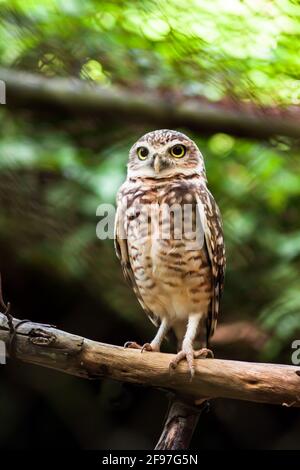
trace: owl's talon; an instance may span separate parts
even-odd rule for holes
[[[172,372],[178,365],[183,359],[186,359],[187,361],[191,377],[191,381],[195,373],[194,362],[194,355],[193,350],[180,350],[182,351],[178,352],[174,359],[170,362],[169,367],[169,371]]]
[[[209,357],[214,358],[214,354],[211,350],[207,348],[203,348],[197,351],[193,351],[195,350],[188,348],[185,350],[181,350],[169,364],[169,368],[170,374],[184,358],[185,359],[186,359],[188,366],[190,374],[190,380],[192,381],[193,378],[195,374],[195,370],[194,359],[197,358],[205,358]]]
[[[141,351],[141,353],[145,351],[150,351],[148,352],[154,351],[154,350],[151,345],[150,343],[146,343],[142,346]]]
[[[133,341],[127,341],[124,345],[124,349],[128,348],[131,349],[142,349],[142,346],[141,346],[137,343]]]
[[[192,382],[195,374],[195,370],[194,365],[190,368],[190,382]]]
[[[175,358],[175,359],[172,360],[169,365],[169,370],[170,374],[174,372],[179,363],[180,362],[184,359],[188,360],[187,361],[188,366],[190,374],[190,380],[192,381],[193,378],[195,374],[194,359],[194,358],[182,351],[180,351]]]
[[[186,353],[186,358],[188,365],[190,373],[190,380],[192,381],[193,378],[195,373],[194,360],[194,351],[193,351]]]
[[[194,357],[197,358],[214,358],[214,354],[213,351],[207,348],[202,348],[199,350],[194,352]]]
[[[156,351],[155,347],[153,347],[150,343],[146,343],[142,346],[137,343],[133,341],[128,341],[124,344],[124,348],[137,349],[138,349],[142,352],[141,353],[145,351],[151,352],[152,351]],[[159,350],[158,348],[157,350]]]

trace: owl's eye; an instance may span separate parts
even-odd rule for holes
[[[149,153],[149,150],[145,147],[139,147],[137,150],[137,154],[139,159],[141,160],[145,160],[147,157]]]
[[[170,149],[170,153],[173,157],[178,158],[182,158],[186,153],[186,147],[184,145],[178,144],[177,144]]]

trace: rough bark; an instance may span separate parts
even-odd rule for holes
[[[166,389],[176,392],[177,396],[183,396],[189,399],[191,403],[197,403],[205,398],[214,398],[218,397],[245,400],[290,406],[300,406],[300,367],[286,365],[255,363],[215,359],[200,359],[196,361],[195,376],[191,382],[187,365],[183,361],[172,375],[169,370],[169,364],[174,355],[170,354],[149,352],[141,353],[137,350],[128,349],[97,342],[59,330],[53,327],[28,321],[18,326],[18,320],[14,319],[13,323],[16,331],[10,346],[10,339],[12,335],[5,315],[0,314],[0,339],[7,344],[8,353],[13,354],[22,361],[54,369],[66,373],[85,378],[96,379],[103,377]]]
[[[174,398],[176,399],[171,399],[163,430],[156,446],[154,450],[177,450],[188,449],[195,429],[202,411],[206,408],[206,401],[202,406],[197,408],[185,402]]]

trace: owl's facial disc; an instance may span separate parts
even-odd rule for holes
[[[200,174],[204,173],[204,165],[202,156],[198,148],[194,142],[184,135],[175,131],[163,130],[151,132],[142,137],[130,150],[128,168],[128,175],[135,177],[164,178],[169,178],[181,174],[185,175]]]

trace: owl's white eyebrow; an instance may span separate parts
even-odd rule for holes
[[[158,144],[160,143],[154,144],[150,143],[147,141],[139,141],[134,147],[134,151],[138,151],[136,150],[141,147],[145,147],[150,151],[157,146],[158,147],[162,148],[160,149],[168,150],[177,145],[183,145],[186,147],[188,146],[180,140],[179,139],[175,139],[175,140],[168,142],[164,144]]]
[[[139,142],[133,147],[136,149],[141,148],[139,147],[144,147],[149,148],[149,143],[145,141],[141,141],[143,142]]]
[[[186,148],[186,144],[182,143],[182,141],[178,140],[174,140],[174,141],[170,143],[172,144],[168,146],[171,148],[177,145],[184,145]]]

